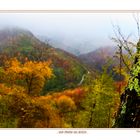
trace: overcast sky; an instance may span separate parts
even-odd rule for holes
[[[15,26],[27,29],[31,31],[36,35],[45,36],[51,39],[56,40],[67,46],[83,48],[85,48],[84,52],[88,51],[93,50],[96,48],[104,46],[109,46],[114,45],[112,41],[111,42],[110,37],[114,36],[113,30],[112,23],[115,25],[119,25],[124,35],[132,34],[132,38],[136,38],[137,37],[136,26],[135,20],[133,18],[133,14],[131,13],[0,13],[0,28],[6,27],[9,26]]]

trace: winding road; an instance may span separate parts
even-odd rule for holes
[[[83,74],[83,75],[79,83],[78,84],[79,87],[83,82],[85,80],[85,76],[88,74],[91,74],[90,73],[88,70],[87,74]]]

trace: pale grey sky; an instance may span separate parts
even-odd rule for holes
[[[133,18],[133,14],[131,13],[0,13],[0,28],[2,28],[8,26],[16,26],[30,30],[33,34],[43,36],[45,36],[50,39],[54,40],[59,43],[67,47],[70,47],[78,49],[83,49],[84,52],[90,51],[95,49],[96,48],[104,46],[109,46],[113,45],[113,43],[110,39],[114,34],[113,35],[113,30],[112,23],[115,25],[119,25],[124,35],[128,35],[128,34],[132,33],[132,38],[136,38],[137,36],[136,28],[136,24]]]

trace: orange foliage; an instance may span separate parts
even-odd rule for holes
[[[118,81],[120,82],[115,82],[115,87],[117,92],[123,92],[124,88],[127,86],[127,82],[125,81]]]
[[[49,96],[45,96],[33,98],[35,99],[35,103],[39,105],[40,107],[44,109],[44,114],[45,118],[44,122],[41,121],[37,122],[38,127],[43,127],[56,128],[61,127],[62,123],[61,125],[61,119],[59,115],[59,112],[56,107],[56,104],[51,95],[47,95]]]
[[[79,105],[80,100],[85,96],[85,93],[84,89],[80,88],[77,88],[73,90],[67,90],[62,94],[64,94],[72,98],[77,106],[78,105]]]
[[[4,85],[6,84],[0,84],[0,96],[6,94],[8,94],[11,90],[12,89],[6,86]]]
[[[64,113],[67,112],[77,109],[76,108],[74,101],[69,97],[65,95],[63,95],[59,97],[57,101],[57,105],[60,111]]]
[[[36,96],[34,95],[39,95],[41,90],[42,90],[43,86],[44,86],[45,80],[51,78],[53,75],[51,67],[50,69],[51,61],[38,62],[34,61],[27,61],[23,64],[19,62],[16,58],[14,58],[5,63],[5,68],[6,81],[11,84],[17,84],[18,79],[19,80],[22,81],[22,85],[26,88],[26,92],[31,95]]]

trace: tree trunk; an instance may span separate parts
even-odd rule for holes
[[[139,94],[135,88],[131,89],[129,88],[129,84],[128,82],[128,86],[127,86],[125,91],[121,96],[121,103],[120,108],[118,112],[118,113],[114,127],[121,128],[140,128],[140,92]],[[140,40],[137,44],[137,55],[136,55],[133,67],[138,68],[136,67],[140,67]],[[137,78],[138,80],[138,85],[140,88],[140,71],[138,71],[138,75],[137,76],[133,74],[133,68],[131,72],[131,77],[129,77],[134,79]]]

